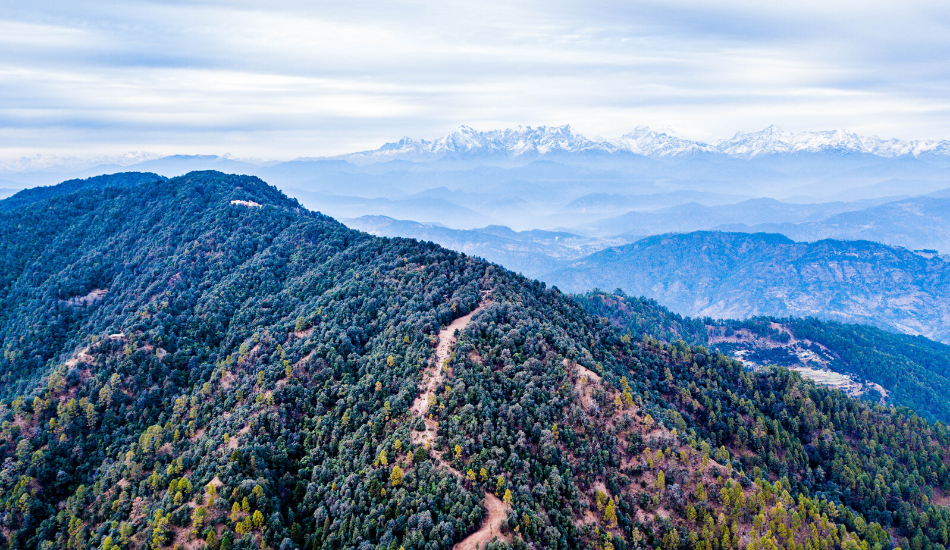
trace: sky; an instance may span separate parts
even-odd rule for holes
[[[568,1],[312,2],[156,2],[0,1],[0,160],[38,155],[117,155],[127,152],[230,154],[241,157],[284,159],[372,149],[405,136],[434,140],[466,124],[482,131],[517,125],[569,125],[586,136],[616,137],[642,125],[672,129],[685,137],[709,141],[774,125],[793,131],[845,128],[863,134],[906,139],[950,139],[950,2],[906,0],[846,2],[832,0],[784,2],[696,0],[618,1]]]

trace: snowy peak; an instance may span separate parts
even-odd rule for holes
[[[875,136],[866,137],[847,130],[792,133],[771,126],[763,131],[751,133],[738,133],[730,139],[720,141],[715,145],[719,153],[731,156],[745,158],[768,154],[813,153],[832,152],[836,153],[867,154],[890,158],[909,155],[916,156],[927,153],[945,155],[950,154],[950,142],[945,140],[937,141],[906,141],[895,139],[883,140]]]
[[[701,153],[717,152],[706,143],[694,141],[677,136],[670,130],[657,131],[645,126],[638,126],[634,131],[624,135],[617,141],[621,149],[633,153],[655,158],[659,158]]]
[[[421,140],[417,141],[407,137],[393,143],[388,143],[376,150],[366,151],[334,157],[359,164],[392,160],[427,161],[443,158],[501,157],[508,158],[528,158],[539,157],[555,153],[572,153],[611,147],[605,140],[590,140],[574,132],[568,124],[560,127],[541,126],[536,128],[528,126],[481,132],[467,126],[461,126],[453,133],[433,141]]]
[[[747,159],[763,155],[809,153],[867,154],[890,158],[902,156],[927,154],[950,155],[950,141],[921,141],[883,140],[877,137],[864,137],[847,130],[792,133],[775,126],[751,133],[737,132],[734,136],[711,144],[682,137],[667,129],[655,130],[643,125],[616,139],[589,138],[574,132],[569,125],[549,127],[520,126],[501,130],[479,131],[467,126],[461,126],[453,133],[434,141],[416,140],[406,137],[397,142],[384,144],[380,149],[332,157],[358,164],[366,164],[399,159],[420,162],[437,160],[442,158],[527,160],[564,155],[606,155],[633,154],[658,159],[698,154],[714,154]]]
[[[861,136],[846,130],[837,130],[818,132],[804,132],[796,134],[784,131],[773,125],[759,132],[749,133],[740,132],[731,138],[719,142],[715,145],[720,153],[731,156],[748,158],[760,155],[774,154],[834,152],[864,153],[868,152]]]

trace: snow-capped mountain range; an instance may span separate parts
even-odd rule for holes
[[[588,138],[573,131],[569,125],[557,127],[521,127],[481,132],[464,125],[450,135],[432,141],[404,138],[397,142],[387,143],[378,149],[324,158],[344,160],[357,164],[402,160],[421,162],[436,160],[446,157],[459,159],[485,157],[517,159],[549,157],[568,154],[585,154],[608,155],[631,153],[656,159],[703,153],[724,155],[739,158],[751,158],[762,155],[777,154],[831,152],[874,155],[886,158],[927,154],[950,155],[950,141],[908,141],[861,136],[846,130],[792,133],[773,126],[758,132],[747,133],[739,132],[730,138],[711,143],[696,141],[681,137],[669,130],[653,130],[647,127],[640,127],[618,138]]]
[[[489,161],[523,161],[545,158],[562,158],[568,156],[592,156],[599,157],[632,154],[658,159],[668,159],[698,154],[720,155],[746,159],[777,154],[812,153],[869,154],[885,158],[928,155],[950,156],[950,140],[928,141],[888,139],[862,136],[846,130],[792,133],[773,126],[758,132],[747,133],[739,132],[730,138],[708,143],[682,137],[669,129],[657,130],[642,126],[617,138],[587,137],[575,132],[569,125],[555,127],[540,127],[521,126],[501,130],[481,131],[465,126],[446,136],[432,141],[404,138],[376,149],[328,157],[302,157],[295,160],[343,160],[359,165],[398,160],[428,162],[446,158]],[[138,151],[116,156],[101,155],[88,157],[36,155],[11,159],[0,159],[0,178],[7,174],[44,172],[52,174],[74,173],[96,167],[131,167],[148,161],[177,158],[150,152]],[[185,156],[181,158],[198,159],[209,162],[232,160],[254,165],[267,166],[279,162],[247,158],[239,159],[226,154],[222,156]]]

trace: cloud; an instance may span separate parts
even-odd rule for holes
[[[950,116],[950,6],[945,2],[753,2],[643,1],[553,2],[376,2],[326,3],[292,2],[87,2],[19,3],[0,14],[0,156],[47,151],[72,154],[156,150],[164,152],[221,152],[282,158],[338,153],[370,148],[405,135],[433,139],[464,123],[485,129],[505,125],[570,123],[582,133],[615,136],[642,124],[673,127],[685,135],[706,140],[776,124],[791,130],[843,127],[884,137],[945,138]]]

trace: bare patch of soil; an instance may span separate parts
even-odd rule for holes
[[[425,429],[421,431],[412,431],[410,438],[414,444],[430,447],[437,434],[437,424],[435,420],[426,417],[430,404],[430,397],[434,396],[437,389],[451,372],[449,360],[453,348],[457,341],[457,334],[466,328],[474,315],[488,304],[490,299],[486,297],[480,306],[470,313],[455,320],[439,333],[435,363],[423,371],[423,390],[413,403],[411,413],[424,419]],[[493,494],[485,492],[485,504],[487,515],[483,524],[479,529],[454,546],[452,550],[472,550],[485,547],[491,540],[496,539],[510,542],[511,537],[502,533],[501,528],[507,518],[507,506]],[[434,450],[429,450],[437,462],[452,474],[461,479],[463,475],[442,458],[442,453]]]
[[[312,334],[314,330],[313,325],[311,327],[301,331],[296,331],[292,332],[293,338],[300,339],[308,337]]]
[[[501,528],[507,517],[507,506],[499,499],[495,495],[486,492],[485,497],[485,506],[488,513],[481,528],[454,546],[452,550],[474,550],[477,548],[485,548],[490,541],[494,539],[503,540],[506,542],[511,542],[511,536],[502,533]]]
[[[455,333],[464,330],[470,322],[474,314],[484,307],[483,305],[470,313],[455,320],[448,326],[440,332],[436,352],[436,361],[434,366],[430,366],[423,372],[423,391],[415,400],[411,410],[413,414],[425,417],[429,408],[429,397],[432,396],[444,379],[448,365],[446,363],[457,340]]]
[[[592,371],[580,365],[565,359],[564,364],[569,370],[573,369],[576,376],[575,388],[579,394],[582,407],[587,409],[592,408],[595,404],[593,397],[594,386],[599,385],[601,381],[601,377]]]

